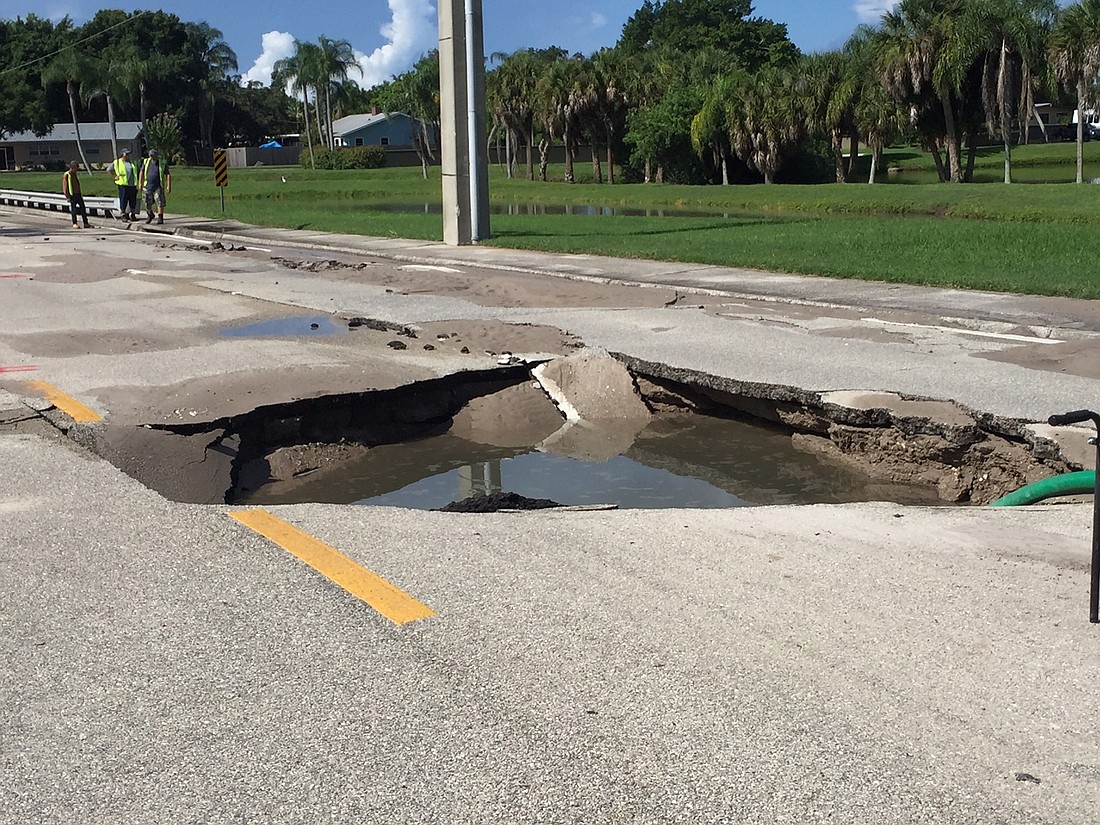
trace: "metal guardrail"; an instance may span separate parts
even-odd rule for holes
[[[62,194],[0,189],[0,204],[4,205],[65,213],[69,214],[69,204]],[[84,198],[86,209],[89,215],[112,218],[118,210],[118,202],[116,198],[87,196]]]

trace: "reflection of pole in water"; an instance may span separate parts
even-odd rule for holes
[[[469,465],[458,469],[458,495],[460,501],[476,496],[489,496],[495,493],[502,492],[502,477],[500,460],[493,460],[473,465]]]

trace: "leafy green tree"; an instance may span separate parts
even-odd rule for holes
[[[378,90],[377,99],[379,105],[389,114],[403,113],[413,118],[418,127],[414,135],[414,147],[421,162],[423,176],[427,180],[430,163],[436,158],[434,148],[437,144],[441,118],[440,99],[440,76],[438,52],[434,50],[419,59],[411,70],[396,77],[388,84]]]
[[[43,55],[52,55],[73,39],[73,25],[67,16],[56,24],[32,14],[13,20],[0,20],[0,90],[0,134],[30,129],[43,134],[54,121],[62,119],[52,112],[50,89],[57,85],[45,80],[43,76],[46,66],[42,61]],[[58,103],[64,99],[58,96]]]
[[[152,118],[148,121],[146,139],[150,148],[156,148],[162,157],[174,163],[179,163],[183,158],[183,137],[178,120],[173,115],[161,114]]]
[[[1077,105],[1077,154],[1076,183],[1083,183],[1083,148],[1085,111],[1097,98],[1097,79],[1100,74],[1100,0],[1082,0],[1063,10],[1050,37],[1049,54],[1053,69],[1059,80],[1076,93]]]
[[[734,68],[753,70],[764,65],[788,63],[797,56],[797,49],[788,39],[786,26],[766,19],[751,17],[753,6],[751,0],[647,0],[624,26],[619,44],[626,53],[652,50],[691,55],[700,49],[710,48],[727,53],[736,59]]]

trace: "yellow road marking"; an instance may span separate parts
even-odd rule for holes
[[[30,389],[41,394],[53,405],[67,414],[79,423],[95,423],[103,420],[101,416],[91,409],[47,382],[35,381],[27,383]]]
[[[255,510],[229,512],[230,517],[277,544],[358,598],[365,602],[388,619],[398,625],[436,616],[434,611],[397,587],[363,567],[339,551],[281,519],[263,510]]]

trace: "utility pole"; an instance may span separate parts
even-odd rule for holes
[[[438,0],[441,109],[441,144],[444,240],[448,245],[468,245],[491,237],[488,198],[488,166],[485,142],[485,93],[484,44],[481,0]]]

